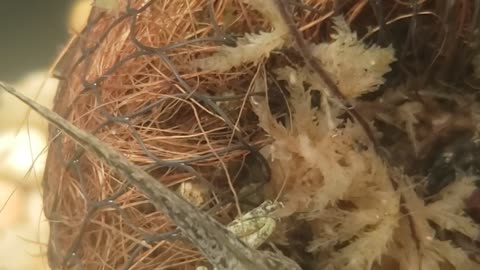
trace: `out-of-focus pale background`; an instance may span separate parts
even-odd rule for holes
[[[48,226],[42,212],[42,200],[41,181],[46,155],[42,154],[47,144],[47,123],[34,113],[28,114],[28,108],[5,93],[0,92],[0,270],[19,270],[48,269],[45,256],[48,237]],[[79,31],[82,27],[90,8],[90,0],[43,0],[41,1],[0,1],[0,80],[12,84],[20,91],[44,105],[51,106],[58,81],[48,77],[48,70],[70,35]]]

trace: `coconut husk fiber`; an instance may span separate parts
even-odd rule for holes
[[[281,209],[272,213],[277,227],[257,248],[285,254],[304,269],[476,269],[479,265],[478,222],[478,194],[474,195],[476,176],[475,153],[465,155],[466,149],[475,151],[477,74],[478,32],[479,3],[475,1],[361,1],[306,0],[302,1],[208,0],[132,1],[97,1],[82,32],[73,38],[60,62],[57,75],[61,80],[53,110],[78,127],[90,132],[190,202],[226,225],[267,200],[281,202]],[[50,223],[49,262],[52,269],[199,269],[212,267],[197,249],[183,237],[176,225],[141,193],[130,185],[103,162],[52,126],[50,130],[51,141],[44,181],[44,209]],[[442,157],[445,152],[472,157],[459,167]],[[451,175],[447,180],[437,175]],[[458,148],[464,142],[473,144]]]

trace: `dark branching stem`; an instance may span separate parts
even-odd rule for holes
[[[342,104],[350,115],[361,125],[365,132],[376,148],[378,148],[377,141],[369,125],[356,109],[354,108],[340,90],[336,84],[326,71],[313,56],[296,25],[294,21],[293,17],[289,11],[287,0],[277,0],[277,4],[281,15],[288,26],[290,34],[293,38],[299,52],[310,68],[323,80],[326,85],[330,95]]]

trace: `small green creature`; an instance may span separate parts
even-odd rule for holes
[[[236,235],[249,246],[256,249],[266,241],[272,234],[276,226],[276,220],[270,215],[282,206],[280,202],[265,201],[258,207],[232,221],[226,228]]]

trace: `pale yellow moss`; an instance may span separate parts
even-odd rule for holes
[[[411,180],[401,172],[388,167],[378,155],[359,124],[347,122],[340,125],[339,115],[346,109],[328,98],[327,86],[308,66],[282,66],[273,72],[278,79],[287,83],[289,109],[291,114],[280,124],[269,110],[266,99],[256,97],[251,99],[253,108],[259,119],[259,124],[272,139],[273,143],[261,150],[271,165],[272,179],[267,188],[267,197],[279,198],[285,207],[275,213],[279,217],[287,216],[307,220],[313,233],[313,238],[306,250],[319,256],[318,267],[325,269],[354,269],[369,270],[385,256],[397,261],[401,269],[441,269],[442,263],[449,263],[460,269],[473,269],[478,266],[468,258],[465,252],[449,243],[435,238],[435,231],[429,222],[433,222],[442,228],[460,232],[472,238],[476,237],[479,227],[463,214],[463,200],[472,190],[472,185],[462,181],[448,188],[431,204],[426,206],[422,198],[417,195]],[[342,18],[334,18],[335,32],[330,43],[310,44],[313,56],[317,58],[343,94],[355,105],[355,98],[375,90],[385,82],[384,75],[390,71],[390,64],[395,60],[393,47],[366,46],[350,29]],[[274,31],[257,35],[247,34],[241,39],[237,48],[225,47],[211,57],[195,61],[195,65],[205,70],[225,71],[245,63],[257,63],[268,57],[271,52],[286,45],[288,30],[280,18],[273,1],[252,1],[246,1],[272,23]],[[405,127],[416,149],[416,135],[413,127],[417,121],[415,113],[423,109],[415,104],[408,104],[399,110],[399,125]],[[265,75],[260,73],[255,82],[255,92],[268,92]],[[312,108],[311,91],[322,91],[321,109]],[[409,217],[400,212],[400,198],[402,194]],[[349,207],[344,209],[337,206],[338,202],[348,202]],[[399,182],[399,190],[393,188],[393,181]],[[338,248],[339,242],[346,246]]]
[[[274,140],[268,152],[268,158],[271,162],[272,170],[272,187],[273,193],[283,190],[281,199],[286,206],[280,214],[288,216],[294,213],[299,213],[310,222],[315,237],[308,247],[309,251],[330,254],[330,260],[321,263],[324,267],[338,269],[370,269],[374,262],[381,258],[393,236],[399,216],[399,196],[394,190],[389,180],[388,169],[372,149],[362,150],[359,144],[371,145],[359,126],[350,123],[343,129],[332,128],[328,123],[326,114],[311,107],[310,93],[303,88],[303,75],[297,73],[292,67],[276,71],[280,78],[288,79],[292,112],[291,120],[284,126],[280,125],[269,112],[265,100],[256,99],[254,109],[259,117],[260,125]],[[339,200],[347,200],[356,206],[355,210],[343,210],[335,206]],[[351,241],[350,245],[340,250],[335,249],[335,245],[344,241]],[[264,83],[256,83],[257,87],[264,87]]]
[[[357,97],[367,92],[376,90],[379,86],[385,82],[384,75],[391,70],[390,64],[395,61],[394,51],[392,47],[382,48],[375,45],[368,46],[358,39],[356,34],[351,31],[343,18],[337,17],[334,22],[336,33],[332,35],[333,42],[329,43],[323,43],[316,45],[312,45],[312,54],[319,59],[323,66],[337,84],[338,88],[346,97],[351,98]],[[324,84],[313,73],[309,81],[318,81],[319,84]]]
[[[265,18],[269,20],[273,28],[272,32],[262,32],[258,34],[248,33],[237,40],[237,47],[222,46],[216,53],[209,57],[193,61],[192,65],[202,70],[211,71],[226,71],[234,67],[237,67],[245,63],[257,63],[269,56],[273,50],[281,48],[286,42],[288,35],[288,27],[281,18],[278,9],[274,0],[264,0],[260,1],[254,0],[244,0],[250,7],[260,12]]]
[[[480,231],[478,224],[475,224],[473,220],[464,213],[465,203],[464,203],[476,188],[475,186],[474,179],[466,177],[456,181],[444,189],[439,195],[440,198],[436,201],[426,206],[427,209],[428,219],[434,222],[444,229],[451,230],[455,230],[464,234],[472,239],[477,239]]]
[[[422,199],[416,194],[412,188],[410,179],[405,178],[399,180],[400,187],[405,199],[405,205],[409,210],[415,229],[415,238],[411,232],[410,236],[403,236],[409,238],[414,243],[418,242],[420,250],[415,246],[411,248],[415,251],[412,252],[418,252],[417,262],[412,263],[415,267],[409,269],[420,269],[419,268],[428,270],[433,269],[443,269],[442,266],[446,263],[452,265],[457,269],[462,269],[470,270],[479,269],[480,265],[469,258],[465,251],[455,246],[449,241],[442,241],[435,238],[435,231],[430,225],[428,221],[432,221],[439,220],[443,222],[444,218],[438,218],[437,212],[439,208],[443,209],[443,214],[447,214],[447,217],[455,214],[450,211],[456,212],[460,209],[463,209],[462,194],[467,194],[469,184],[461,181],[448,189],[441,200],[435,206],[426,206]],[[461,230],[470,223],[462,224],[466,219],[462,220],[458,219],[451,223],[459,222],[461,223],[448,227],[452,230]],[[400,253],[411,252],[411,250],[402,249],[398,249],[394,256],[401,258]],[[447,202],[449,195],[446,194],[454,195],[450,198],[453,206],[446,206],[451,202]],[[475,230],[479,230],[478,224]],[[432,207],[435,209],[432,213]],[[404,255],[403,257],[409,257]]]

